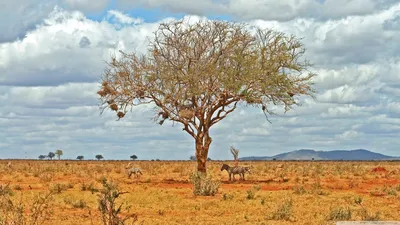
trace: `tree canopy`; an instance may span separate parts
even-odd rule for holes
[[[128,53],[122,52],[120,57],[112,57],[102,76],[102,84],[98,93],[101,100],[102,110],[109,109],[116,112],[119,121],[134,106],[151,103],[155,105],[156,110],[154,119],[161,125],[167,120],[182,124],[184,130],[195,139],[196,147],[196,157],[198,164],[198,171],[206,172],[205,164],[212,139],[209,134],[209,129],[234,111],[240,103],[251,106],[259,107],[266,116],[274,113],[269,109],[271,104],[284,106],[285,112],[298,104],[297,96],[302,95],[312,96],[314,92],[312,88],[312,79],[315,75],[306,69],[312,65],[307,61],[300,58],[306,52],[301,42],[293,36],[271,30],[252,28],[245,24],[229,22],[208,20],[191,23],[184,20],[161,23],[149,46],[148,54]]]
[[[59,149],[55,152],[55,156],[56,154],[59,160],[63,154],[63,151]]]
[[[51,159],[55,157],[55,153],[51,152],[49,152],[47,156],[48,157]]]

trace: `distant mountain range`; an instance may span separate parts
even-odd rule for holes
[[[299,160],[313,160],[311,159],[318,160],[400,160],[400,157],[389,156],[363,149],[349,150],[341,150],[321,151],[317,151],[309,149],[302,149],[294,151],[280,154],[272,156],[254,156],[238,158],[241,160]]]

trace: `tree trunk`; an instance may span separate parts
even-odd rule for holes
[[[206,163],[207,161],[209,148],[212,141],[211,137],[209,136],[208,132],[204,133],[200,133],[198,134],[195,142],[196,146],[197,169],[198,172],[206,173],[207,169],[206,168]]]

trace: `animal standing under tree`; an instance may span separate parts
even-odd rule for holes
[[[234,158],[235,166],[233,167],[228,166],[230,165],[224,164],[222,165],[221,170],[221,171],[225,170],[228,172],[229,176],[229,180],[231,181],[233,176],[233,180],[235,180],[235,175],[238,174],[239,174],[241,180],[245,180],[245,174],[246,172],[251,173],[250,168],[248,167],[239,167],[239,162],[238,157],[239,153],[239,149],[237,149],[232,146],[231,145],[230,150]]]

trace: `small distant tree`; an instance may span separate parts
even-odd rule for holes
[[[84,156],[80,155],[81,156],[77,156],[78,161],[79,160],[83,160],[84,158]]]
[[[98,160],[104,159],[103,158],[103,156],[99,154],[94,157]]]
[[[209,161],[213,160],[212,159],[208,157],[207,160]]]
[[[235,148],[232,146],[231,145],[230,150],[234,158],[235,162],[235,166],[238,166],[238,160],[239,150]]]
[[[129,157],[133,160],[136,160],[138,157],[136,155],[132,155]]]
[[[192,161],[196,161],[196,159],[197,161],[196,156],[190,156],[189,160],[190,159]]]
[[[49,152],[47,156],[48,158],[53,159],[55,157],[55,153],[51,152]]]
[[[59,161],[61,159],[59,158],[63,155],[63,151],[59,149],[55,152],[55,156],[56,154]]]
[[[192,137],[195,143],[195,153],[197,161],[197,171],[205,173],[208,154],[212,139],[210,135],[210,129],[229,115],[241,104],[260,108],[268,120],[268,114],[272,114],[271,105],[282,106],[286,112],[299,103],[297,97],[301,95],[312,96],[314,92],[312,88],[314,74],[307,70],[311,65],[308,61],[301,59],[305,51],[302,43],[295,37],[267,29],[254,29],[246,24],[231,22],[204,20],[193,23],[184,20],[178,21],[173,21],[162,23],[154,34],[154,38],[150,43],[147,54],[127,53],[121,52],[121,57],[113,56],[103,74],[100,89],[97,93],[101,100],[101,113],[106,109],[114,111],[119,121],[132,107],[152,103],[157,108],[153,119],[161,125],[167,120],[181,124],[183,129]]]
[[[46,155],[39,155],[38,159],[39,158],[41,160],[45,159],[46,157]]]

